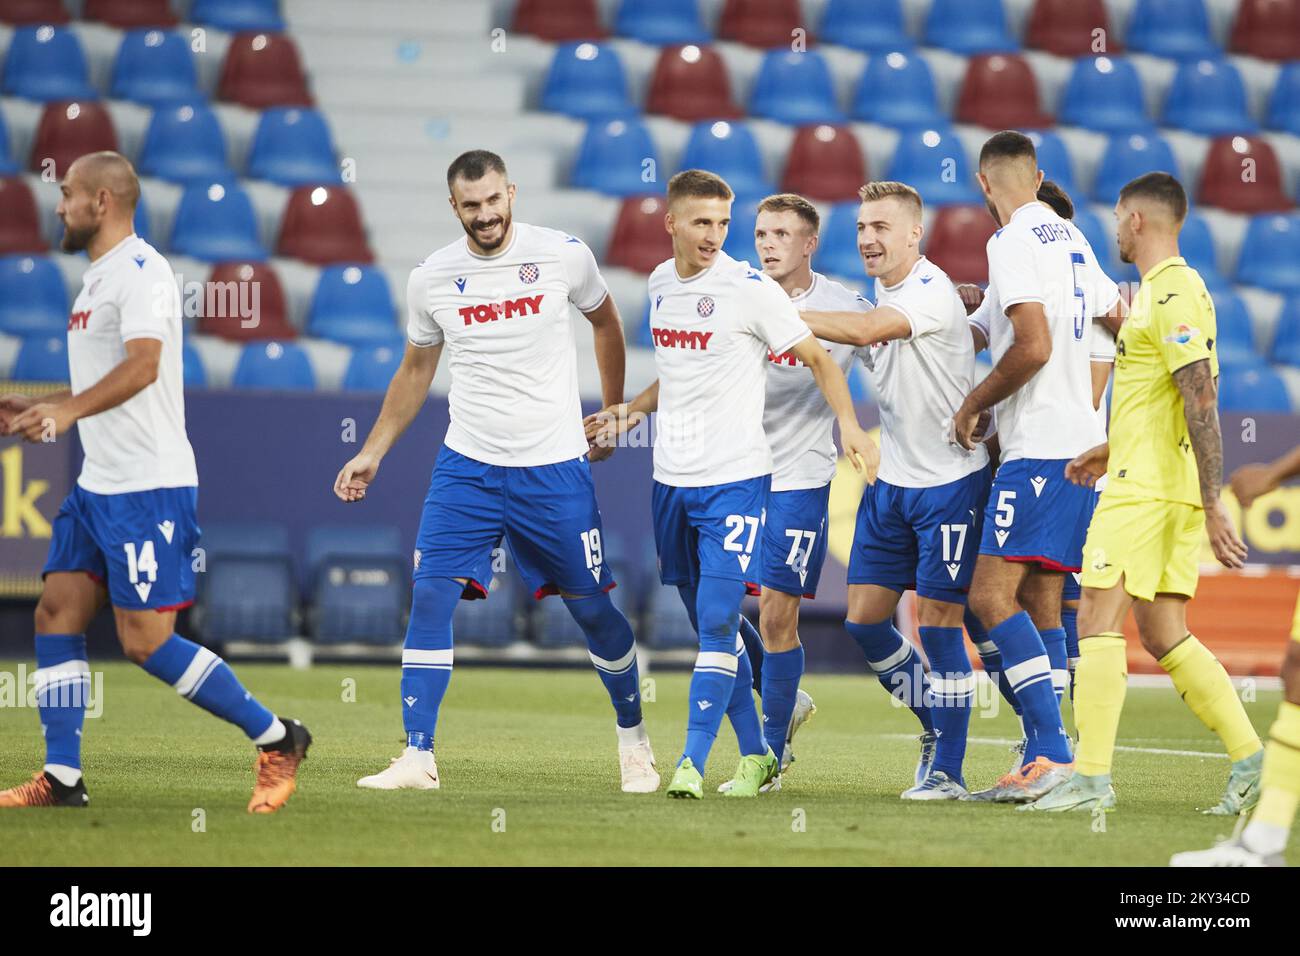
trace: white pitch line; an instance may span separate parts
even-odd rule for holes
[[[1126,752],[1160,755],[1228,759],[1228,755],[1223,753],[1157,748],[1138,747],[1122,745],[1116,745],[1115,750]],[[967,742],[974,744],[997,745],[1009,747],[1019,743],[1019,739],[999,738],[968,737]],[[916,741],[916,735],[900,734],[884,734],[875,736],[888,739]]]

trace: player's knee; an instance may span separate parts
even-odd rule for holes
[[[761,637],[765,649],[770,652],[781,652],[791,650],[799,644],[798,629],[799,596],[764,589],[760,602]]]
[[[962,604],[923,597],[918,597],[917,604],[917,621],[920,626],[953,628],[962,626],[965,608]]]
[[[59,606],[56,600],[43,592],[34,612],[35,633],[40,634],[65,633],[66,631],[63,626],[66,616],[64,609]]]
[[[118,638],[124,654],[134,664],[141,665],[165,642],[172,632],[171,627],[165,625],[160,618],[155,622],[132,615],[128,620],[118,620]]]
[[[1015,614],[1015,604],[1001,594],[991,593],[987,591],[972,591],[969,598],[969,606],[986,630],[991,629]]]
[[[616,628],[620,630],[627,626],[626,619],[614,604],[607,592],[601,592],[596,594],[582,597],[565,597],[564,602],[572,618],[585,635],[589,637],[602,635]]]
[[[697,605],[698,627],[701,637],[733,637],[738,633],[740,604],[744,594],[744,584],[719,579],[703,578],[697,592]]]

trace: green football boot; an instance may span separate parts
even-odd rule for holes
[[[676,769],[671,782],[666,792],[670,798],[702,800],[702,776],[696,769],[690,759],[686,757]]]
[[[1254,754],[1232,764],[1227,787],[1224,795],[1216,806],[1202,811],[1205,815],[1238,816],[1253,809],[1258,802],[1260,793],[1259,785],[1265,751],[1261,749]]]
[[[779,760],[769,747],[764,755],[750,754],[742,757],[733,778],[731,788],[724,794],[728,797],[757,797],[763,786],[778,777],[780,770]]]

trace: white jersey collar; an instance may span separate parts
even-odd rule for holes
[[[880,283],[882,289],[886,292],[891,292],[895,291],[903,285],[910,279],[924,266],[928,267],[930,264],[925,256],[921,255],[906,276],[896,284],[892,286],[888,286]]]
[[[501,249],[486,255],[477,253],[469,246],[469,237],[465,236],[465,250],[474,259],[485,261],[491,261],[508,255],[518,240],[521,223],[512,222],[510,239]]]
[[[139,237],[133,232],[113,247],[102,255],[89,266],[88,272],[99,270],[131,243]]]

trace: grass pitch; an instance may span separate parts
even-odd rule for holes
[[[243,812],[251,788],[253,751],[235,728],[214,719],[131,665],[105,665],[103,715],[85,722],[85,767],[92,805],[86,810],[0,811],[0,866],[31,865],[737,865],[1162,865],[1177,850],[1202,848],[1231,830],[1233,820],[1202,817],[1195,809],[1218,801],[1229,767],[1215,740],[1168,689],[1130,689],[1119,744],[1115,770],[1120,808],[1100,822],[1085,814],[1028,814],[1003,806],[900,802],[916,761],[915,720],[867,677],[809,676],[802,685],[816,698],[818,713],[796,738],[797,761],[780,793],[747,802],[710,792],[735,769],[735,738],[725,726],[707,770],[704,802],[619,793],[613,713],[593,672],[458,668],[438,728],[442,791],[385,793],[358,790],[354,780],[382,768],[402,747],[397,667],[319,666],[305,672],[264,664],[236,668],[246,685],[278,713],[302,718],[316,737],[295,798],[273,817],[253,817]],[[658,672],[645,715],[666,784],[684,737],[688,674]],[[26,780],[43,759],[36,711],[19,708],[0,711],[0,786]],[[985,787],[1007,768],[1015,718],[1005,709],[997,716],[972,718],[967,783]],[[1274,717],[1279,694],[1263,693],[1246,708],[1262,733]],[[1300,865],[1294,842],[1288,861]]]

